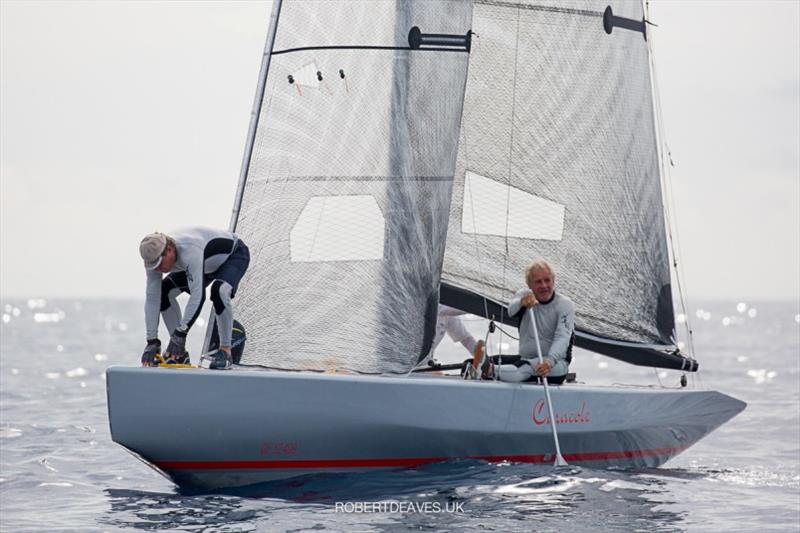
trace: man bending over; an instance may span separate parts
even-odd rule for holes
[[[160,351],[161,343],[158,337],[159,311],[170,334],[170,341],[164,354],[166,363],[189,364],[189,357],[185,347],[187,334],[201,311],[205,298],[205,288],[211,285],[210,297],[213,304],[221,348],[212,355],[211,369],[227,369],[232,366],[231,343],[233,324],[232,301],[239,283],[249,264],[249,250],[236,234],[227,231],[201,227],[192,227],[166,234],[156,233],[145,236],[140,243],[140,254],[143,259],[147,275],[145,313],[147,344],[142,357],[142,366],[158,366],[157,355]],[[182,292],[187,292],[191,295],[182,314],[176,298]]]

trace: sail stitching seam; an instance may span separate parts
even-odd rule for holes
[[[322,45],[318,46],[312,46],[291,48],[271,52],[271,55],[280,55],[288,53],[308,51],[319,50],[373,50],[396,51],[403,51],[416,52],[427,51],[458,52],[469,53],[469,51],[463,48],[449,48],[445,47],[439,48],[418,48],[390,46],[354,45]]]
[[[599,12],[587,10],[566,8],[561,8],[553,6],[548,6],[529,4],[518,3],[499,0],[475,0],[475,3],[480,4],[504,8],[515,8],[518,10],[524,9],[532,11],[577,15],[593,17],[603,17],[604,12]]]

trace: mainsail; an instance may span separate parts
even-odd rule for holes
[[[348,369],[360,372],[406,372],[430,347],[435,316],[468,62],[472,3],[459,0],[404,1],[322,0],[284,1],[273,12],[273,39],[258,120],[239,193],[241,203],[234,216],[234,228],[250,247],[253,261],[237,295],[237,317],[248,328],[248,348],[241,362],[290,369]]]
[[[576,344],[636,364],[696,371],[696,363],[680,355],[675,345],[674,320],[645,22],[641,2],[543,1],[475,0],[473,24],[474,37],[460,135],[457,176],[454,185],[442,280],[442,302],[470,312],[514,324],[502,306],[524,282],[524,270],[533,258],[545,257],[556,269],[557,288],[576,302]]]

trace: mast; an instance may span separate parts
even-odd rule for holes
[[[282,0],[273,0],[273,6],[259,74],[259,80],[253,106],[247,137],[234,204],[229,225],[229,231],[235,231],[241,206],[249,168],[265,90],[267,77],[276,34],[279,17],[282,4]]]
[[[259,79],[253,105],[244,153],[233,207],[229,224],[229,230],[235,232],[237,224],[248,173],[256,133],[259,121],[265,87],[281,8],[283,0],[273,0],[273,6],[259,74]],[[202,352],[207,353],[216,324],[213,308],[209,313],[208,325],[206,329]]]

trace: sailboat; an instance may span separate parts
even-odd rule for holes
[[[550,387],[552,421],[541,384],[462,380],[459,376],[413,371],[430,352],[439,302],[502,324],[517,325],[505,307],[523,281],[523,269],[534,257],[547,257],[557,272],[558,288],[576,304],[576,345],[633,364],[695,372],[699,364],[677,347],[667,223],[662,192],[662,158],[651,71],[650,39],[641,2],[522,0],[338,0],[275,0],[231,224],[251,249],[252,263],[236,298],[237,318],[248,330],[241,364],[230,370],[112,367],[106,372],[111,438],[180,486],[214,490],[310,474],[408,467],[461,459],[553,463],[555,451],[549,424],[554,420],[565,460],[590,467],[659,467],[743,410],[746,404],[721,392],[689,388],[593,386],[574,382]]]

